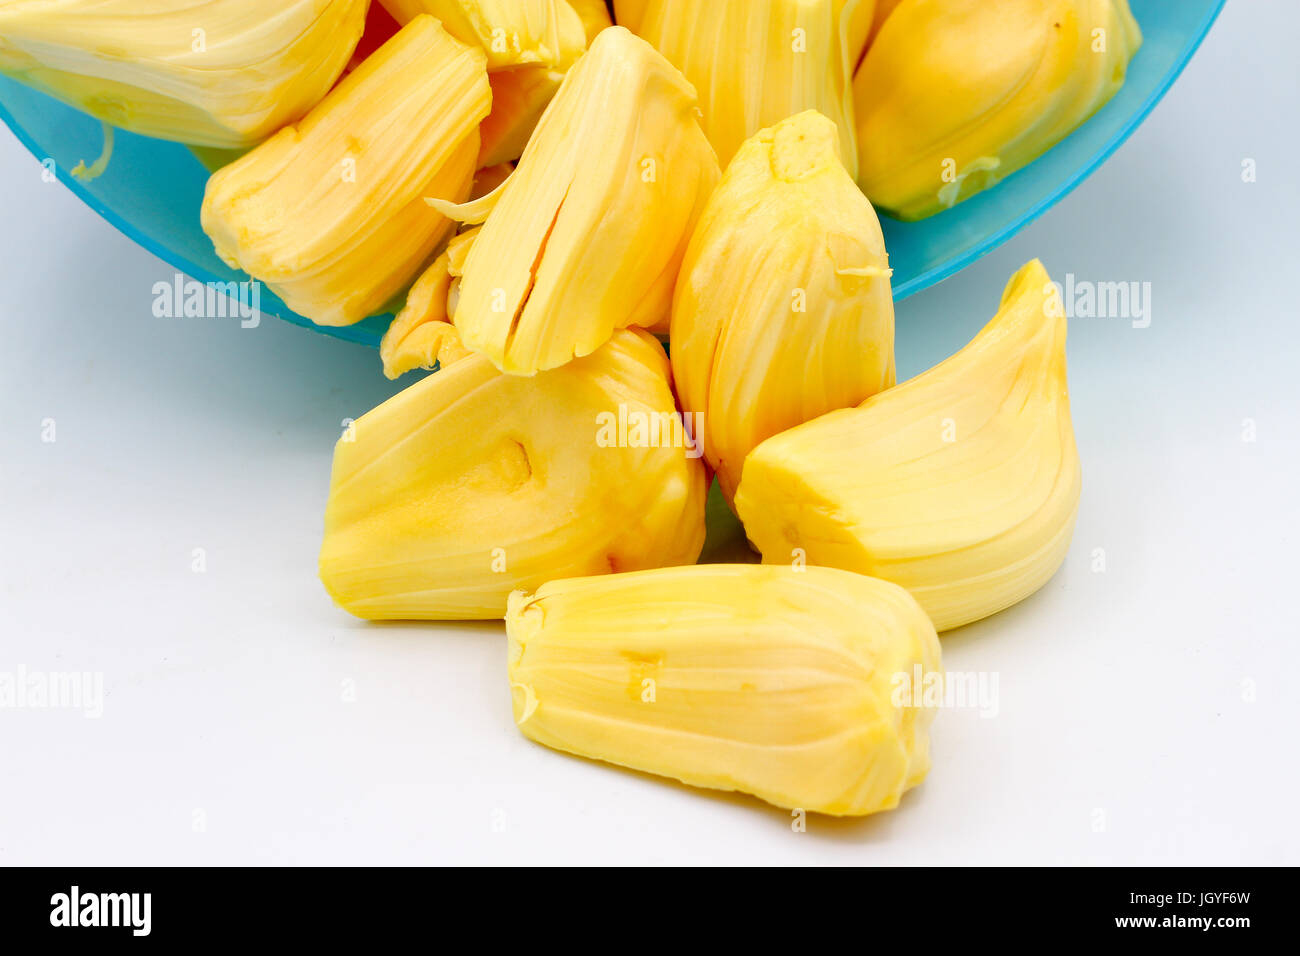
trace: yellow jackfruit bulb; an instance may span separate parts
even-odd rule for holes
[[[528,67],[491,74],[492,110],[480,127],[481,143],[479,165],[486,167],[518,160],[523,153],[544,111],[560,88],[564,74],[545,67]]]
[[[862,33],[866,26],[856,23],[857,0],[664,0],[654,2],[615,0],[617,22],[627,22],[680,70],[698,91],[703,127],[725,168],[747,137],[793,114],[812,108],[831,118],[839,127],[843,161],[854,177],[858,176],[851,78],[853,64],[848,47],[850,32]]]
[[[454,237],[432,266],[411,286],[405,302],[381,340],[380,355],[386,377],[393,380],[416,368],[432,369],[437,365],[445,366],[471,354],[464,346],[452,321],[464,260],[478,230],[473,229]]]
[[[899,5],[902,0],[877,0],[875,6],[867,43],[868,47],[875,39],[886,20]]]
[[[840,7],[840,15],[847,18],[842,21],[847,46],[850,74],[854,70],[866,51],[874,23],[878,4],[888,0],[838,0]]]
[[[1046,152],[1101,108],[1123,85],[1129,61],[1141,44],[1141,32],[1124,0],[904,0],[884,23],[855,76],[860,185],[878,209],[905,220],[919,219],[938,213],[992,186]]]
[[[90,114],[112,126],[149,136],[218,149],[249,148],[302,116],[325,95],[343,71],[362,33],[368,0],[282,0],[272,8],[263,0],[212,0],[199,4],[160,0],[3,0],[0,4],[0,71]]]
[[[695,562],[703,545],[707,477],[674,404],[667,358],[658,342],[643,331],[622,330],[594,354],[529,379],[500,373],[482,356],[468,356],[425,378],[357,420],[336,446],[319,573],[330,595],[349,612],[367,619],[486,619],[503,617],[511,590],[536,587],[554,577],[591,575]]]
[[[498,192],[466,208],[434,201],[435,208],[467,221],[487,221],[467,260],[456,321],[466,346],[511,374],[530,375],[595,351],[618,327],[653,327],[669,314],[675,278],[691,232],[720,175],[716,157],[697,122],[694,91],[678,71],[648,44],[619,26],[601,31],[586,55],[572,68],[542,118],[515,171]]]
[[[910,590],[941,632],[974,621],[1017,603],[1043,586],[1063,562],[1070,541],[1080,498],[1081,476],[1071,419],[1066,374],[1066,321],[1059,293],[1037,259],[1021,269],[1008,284],[998,315],[962,350],[934,368],[851,409],[833,412],[767,440],[750,453],[735,502],[747,534],[769,564],[789,563],[794,555],[812,564],[838,567],[886,579]]]
[[[580,56],[586,48],[586,34],[583,20],[566,0],[379,0],[399,23],[406,23],[422,14],[429,14],[441,21],[448,31],[463,42],[481,47],[488,57],[488,68],[492,71],[537,65],[564,70]]]
[[[701,415],[703,449],[728,502],[733,498],[746,455],[764,439],[835,409],[853,406],[895,383],[894,314],[887,254],[878,218],[840,161],[835,123],[810,110],[760,132],[741,147],[709,201],[692,238],[677,283],[670,333],[674,374],[684,410]]]
[[[924,780],[930,765],[928,732],[936,710],[907,689],[941,680],[940,648],[933,626],[907,592],[889,583],[834,569],[722,565],[699,565],[591,578],[551,581],[532,594],[513,593],[507,614],[508,668],[516,723],[527,737],[556,749],[676,779],[693,786],[750,793],[774,805],[837,815],[864,815],[895,807],[904,792]]]
[[[583,24],[588,43],[594,40],[595,36],[604,29],[612,25],[612,21],[609,10],[605,0],[567,0],[578,14]]]
[[[202,209],[202,225],[223,260],[266,283],[290,308],[322,325],[350,325],[378,311],[415,277],[454,225],[424,201],[430,194],[460,200],[469,195],[479,150],[478,125],[488,113],[491,96],[482,52],[453,38],[432,17],[415,18],[341,82],[301,123],[284,129],[240,159],[219,170],[209,181]]]

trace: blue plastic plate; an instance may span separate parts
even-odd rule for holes
[[[1097,115],[1046,155],[989,191],[932,218],[912,224],[883,219],[884,233],[894,272],[894,294],[899,300],[939,282],[1003,243],[1059,201],[1112,154],[1150,113],[1192,57],[1227,0],[1130,0],[1144,34],[1144,44],[1130,66],[1126,85]],[[112,161],[102,177],[85,184],[69,176],[78,161],[92,162],[101,151],[102,133],[99,122],[7,78],[0,77],[0,117],[39,160],[54,160],[56,175],[83,201],[130,238],[181,271],[200,281],[228,281],[248,278],[223,265],[199,226],[199,212],[207,173],[185,147],[118,131]],[[347,328],[319,328],[264,291],[262,312],[344,339],[376,347],[389,319],[377,316]]]

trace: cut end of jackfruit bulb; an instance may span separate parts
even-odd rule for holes
[[[677,70],[645,42],[619,26],[599,32],[588,53],[574,65],[544,113],[514,173],[497,192],[464,208],[436,202],[433,207],[467,222],[486,222],[467,260],[456,323],[467,346],[510,374],[531,375],[596,351],[618,327],[654,327],[669,313],[674,282],[691,232],[720,175],[717,160],[697,121],[695,92]]]
[[[324,97],[346,66],[363,30],[368,0],[282,0],[271,14],[264,0],[223,0],[200,5],[133,0],[8,0],[0,4],[0,71],[120,129],[192,145],[222,149],[247,149],[299,118]]]
[[[1125,0],[904,0],[885,20],[854,78],[860,185],[879,210],[910,221],[936,214],[1000,182],[1050,149],[1105,105],[1123,85],[1129,61],[1141,45],[1143,36]]]
[[[692,238],[677,283],[670,333],[674,374],[684,410],[701,419],[703,448],[728,503],[733,499],[746,455],[765,439],[832,410],[853,406],[894,384],[894,313],[887,253],[879,221],[841,161],[836,124],[815,111],[805,111],[758,133],[741,147],[709,201]]]
[[[702,4],[696,0],[615,0],[616,19],[647,40],[683,73],[698,91],[703,127],[725,168],[747,137],[791,115],[813,108],[833,120],[839,129],[842,160],[852,176],[858,175],[851,79],[852,71],[870,23],[870,13],[856,0],[714,0]]]
[[[321,325],[350,325],[378,311],[412,281],[453,229],[453,223],[424,201],[428,195],[463,201],[470,193],[480,147],[478,125],[488,114],[491,99],[483,53],[456,40],[429,16],[413,20],[344,80],[295,127],[288,127],[210,177],[202,209],[202,224],[223,261],[266,283],[293,310]]]
[[[513,593],[507,614],[508,670],[516,723],[527,738],[556,749],[681,781],[692,786],[752,794],[776,806],[836,815],[860,816],[896,807],[903,793],[922,782],[930,766],[928,734],[936,709],[906,689],[941,680],[940,647],[932,624],[906,591],[889,583],[834,569],[728,565],[699,565],[601,577],[551,581],[532,594]]]
[[[422,14],[433,15],[461,42],[480,47],[488,57],[488,67],[492,72],[531,66],[565,70],[584,52],[587,40],[584,20],[567,0],[379,0],[397,21],[404,24]]]
[[[668,360],[658,342],[642,331],[622,330],[592,355],[530,378],[504,375],[479,355],[466,356],[421,380],[356,421],[336,446],[319,575],[329,592],[347,611],[367,619],[489,619],[502,617],[511,590],[537,588],[550,579],[692,563],[698,558],[705,536],[706,469],[689,442],[671,390]]]
[[[1066,319],[1059,292],[1037,259],[1020,270],[1008,285],[998,314],[964,349],[934,368],[851,409],[833,412],[764,441],[747,457],[736,499],[738,514],[765,563],[778,564],[798,559],[882,578],[910,590],[941,632],[975,621],[1013,605],[1041,588],[1059,568],[1068,550],[1080,499],[1081,475],[1070,413],[1066,368]]]

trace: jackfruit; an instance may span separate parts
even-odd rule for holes
[[[480,126],[481,146],[479,165],[486,167],[518,160],[527,146],[543,113],[558,91],[565,75],[547,67],[527,67],[490,74],[489,80],[492,91],[492,107],[489,115]]]
[[[839,128],[843,161],[853,177],[858,176],[851,78],[857,51],[850,52],[849,44],[862,45],[870,20],[861,21],[859,0],[679,0],[615,0],[616,20],[647,40],[683,73],[698,91],[704,129],[724,168],[745,140],[758,131],[803,110],[814,109],[831,118]]]
[[[336,446],[319,575],[332,597],[349,612],[367,619],[486,619],[503,617],[511,590],[537,587],[554,577],[589,575],[695,562],[703,545],[707,469],[691,449],[671,391],[668,360],[658,342],[642,331],[622,330],[594,354],[533,378],[504,375],[479,355],[464,357],[431,374],[356,421]]]
[[[287,124],[296,121],[324,97],[344,69],[362,33],[368,0],[282,0],[272,8],[263,0],[0,0],[0,71],[118,128],[149,136],[217,149],[241,149],[253,146]]]
[[[411,287],[404,304],[381,340],[380,353],[386,378],[395,379],[416,368],[432,369],[437,365],[445,366],[469,355],[452,323],[466,254],[478,231],[477,227],[453,238],[445,250]]]
[[[940,647],[933,627],[907,591],[885,582],[827,568],[794,569],[745,565],[703,565],[549,582],[532,594],[512,593],[507,614],[508,668],[516,723],[527,737],[550,747],[679,780],[694,786],[751,793],[776,806],[839,815],[865,815],[897,806],[902,793],[924,780],[930,765],[928,731],[936,710],[906,695],[907,682],[940,678]]]
[[[612,25],[612,21],[609,10],[605,0],[568,0],[569,5],[577,12],[583,24],[588,44],[592,41],[599,32]]]
[[[486,52],[489,71],[513,69],[522,66],[537,65],[562,70],[567,69],[586,49],[586,33],[583,20],[566,0],[379,0],[397,21],[404,24],[422,14],[429,14],[438,19],[453,36],[465,43],[478,46]]]
[[[372,55],[399,31],[401,26],[380,3],[372,2],[369,7],[362,36],[355,49],[347,68],[349,72],[362,64],[368,57]]]
[[[471,202],[483,197],[499,188],[514,172],[514,163],[502,163],[496,165],[481,167],[475,175],[470,197]]]
[[[618,327],[654,327],[669,315],[674,283],[691,232],[720,175],[716,158],[696,119],[694,91],[675,68],[643,41],[619,26],[603,30],[568,75],[544,114],[515,171],[497,192],[467,207],[434,200],[434,207],[465,222],[486,222],[467,259],[456,323],[466,346],[510,374],[530,375],[595,351]]]
[[[322,325],[348,325],[376,313],[412,280],[452,230],[452,223],[423,201],[431,194],[463,200],[469,195],[479,150],[478,125],[488,113],[491,95],[482,52],[453,39],[432,17],[417,17],[346,78],[296,127],[287,127],[243,157],[213,174],[207,185],[201,221],[222,260],[266,283],[290,308]]]
[[[841,17],[847,15],[847,19],[842,21],[848,50],[848,66],[851,75],[866,51],[872,31],[877,9],[880,3],[887,3],[889,0],[839,0]]]
[[[906,220],[928,217],[989,188],[1046,152],[1103,106],[1124,84],[1128,63],[1141,44],[1141,32],[1124,0],[904,0],[885,22],[854,79],[860,164],[858,181],[877,209]]]
[[[1080,497],[1081,474],[1071,421],[1066,372],[1066,321],[1060,295],[1037,259],[1024,266],[1008,283],[999,312],[965,349],[920,376],[870,398],[857,408],[833,412],[764,441],[747,458],[735,503],[747,534],[769,564],[799,561],[842,568],[886,579],[910,590],[941,632],[977,620],[1017,603],[1043,586],[1062,563],[1070,542]]]
[[[746,455],[764,439],[831,410],[856,405],[895,382],[893,305],[887,255],[878,218],[840,161],[835,123],[810,110],[760,132],[741,147],[709,201],[689,245],[676,288],[671,328],[673,372],[684,410],[702,415],[704,453],[717,474],[724,497],[731,502]]]
[[[902,0],[877,0],[875,6],[867,44],[868,48],[875,39],[886,20],[899,5]]]

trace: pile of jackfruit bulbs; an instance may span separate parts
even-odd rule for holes
[[[941,674],[937,634],[1009,608],[1044,585],[1065,559],[1081,490],[1066,378],[1064,306],[1042,264],[1032,261],[1011,278],[995,317],[962,351],[912,380],[896,385],[891,271],[877,212],[909,220],[934,215],[999,182],[1065,137],[1116,93],[1142,37],[1125,0],[614,0],[188,0],[0,0],[0,68],[120,128],[229,152],[207,185],[201,220],[218,253],[318,324],[346,325],[391,308],[396,314],[379,350],[387,376],[437,369],[356,421],[336,446],[319,575],[339,605],[365,619],[505,619],[515,720],[527,736],[558,749],[804,810],[855,816],[890,808],[928,773],[933,700],[900,699],[898,677]],[[764,563],[699,565],[713,480]]]

